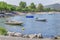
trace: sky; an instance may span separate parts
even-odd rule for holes
[[[19,2],[22,1],[26,2],[28,6],[29,5],[31,5],[29,4],[33,2],[37,5],[40,3],[44,5],[48,5],[56,3],[60,3],[60,0],[0,0],[1,1],[7,2],[8,4],[19,5]]]

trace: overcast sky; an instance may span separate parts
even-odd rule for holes
[[[60,0],[1,0],[0,1],[4,1],[10,4],[19,5],[19,2],[21,1],[25,1],[27,4],[28,5],[32,2],[34,2],[36,4],[42,3],[43,5],[47,5],[56,3],[60,3]]]

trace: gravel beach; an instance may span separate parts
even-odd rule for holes
[[[34,39],[26,38],[17,37],[5,36],[0,36],[0,40],[54,40],[56,39],[46,38],[40,39],[32,38]]]

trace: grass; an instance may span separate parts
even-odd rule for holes
[[[6,35],[7,34],[7,30],[5,28],[1,27],[0,28],[0,35]]]

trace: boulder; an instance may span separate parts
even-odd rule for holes
[[[30,33],[29,38],[33,39],[31,38],[36,38],[38,36],[35,34],[31,34]]]
[[[29,38],[29,34],[28,36],[27,34],[22,37],[24,38]]]
[[[22,37],[24,35],[20,33],[15,33],[14,36],[18,37]]]
[[[60,39],[60,36],[55,36],[54,39]]]
[[[41,33],[39,33],[38,35],[37,33],[37,38],[43,38]]]
[[[10,36],[14,36],[15,32],[7,32],[7,35]]]

